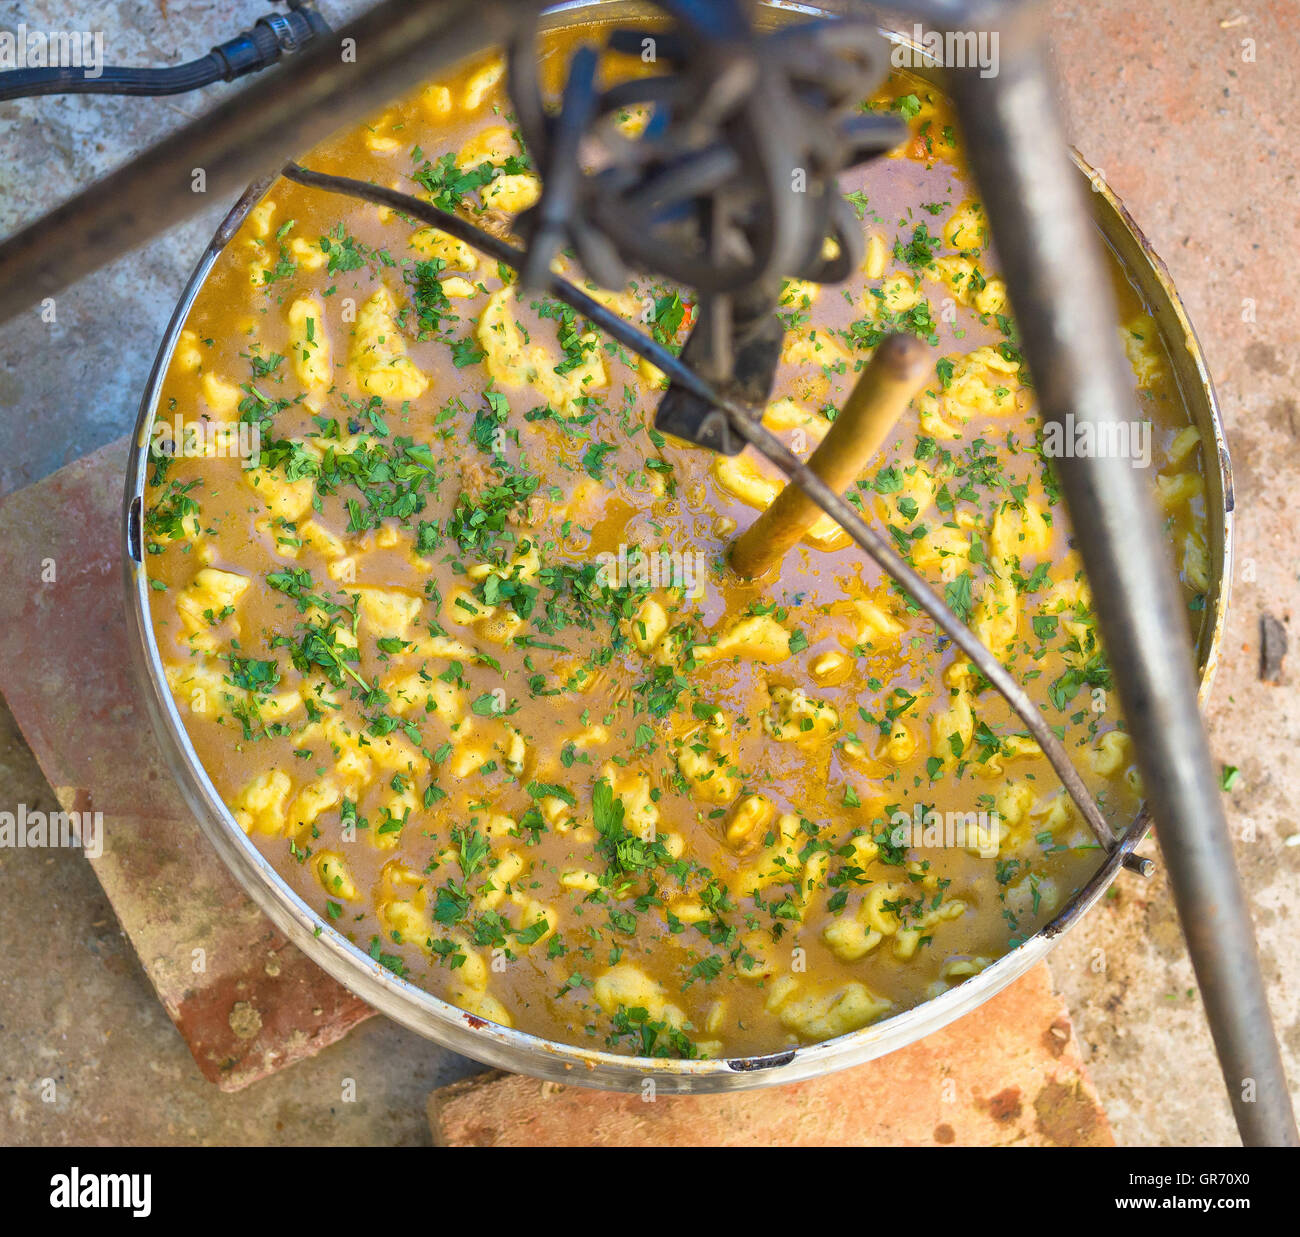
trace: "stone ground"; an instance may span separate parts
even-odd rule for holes
[[[1273,1008],[1293,1078],[1300,1078],[1300,953],[1294,947],[1300,847],[1293,754],[1300,742],[1293,672],[1278,686],[1257,682],[1258,622],[1265,611],[1289,625],[1300,596],[1300,564],[1287,502],[1300,468],[1295,331],[1300,254],[1293,243],[1298,161],[1286,127],[1300,101],[1300,29],[1293,0],[1161,0],[1058,3],[1054,37],[1076,144],[1121,196],[1169,267],[1200,333],[1222,401],[1235,463],[1238,531],[1234,608],[1209,719],[1216,754],[1242,771],[1230,797],[1242,871],[1251,890]],[[427,1143],[424,1102],[430,1089],[478,1068],[382,1020],[372,1020],[318,1057],[238,1094],[222,1094],[202,1080],[121,934],[89,867],[75,853],[19,851],[0,858],[0,1142]],[[1094,1079],[1120,1143],[1190,1145],[1229,1142],[1236,1137],[1163,877],[1144,884],[1124,875],[1113,896],[1066,939],[1052,961]],[[0,328],[0,494],[24,485],[126,432],[175,297],[222,207],[202,215],[60,295],[53,327],[27,317]],[[7,234],[211,104],[226,88],[156,100],[67,98],[0,104],[0,234]],[[208,4],[192,0],[23,0],[7,7],[0,29],[103,28],[111,63],[163,64],[200,54],[267,11],[261,0]],[[54,797],[0,701],[0,807],[54,808]],[[322,0],[336,23],[365,7],[363,0]],[[37,1080],[56,1079],[58,1103],[42,1103]],[[348,1079],[355,1083],[356,1103],[340,1102]]]

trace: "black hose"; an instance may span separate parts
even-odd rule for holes
[[[312,6],[296,4],[289,12],[260,19],[252,28],[213,48],[206,56],[167,68],[104,67],[93,77],[85,67],[48,67],[10,70],[0,73],[0,101],[56,94],[107,94],[137,96],[162,96],[188,92],[221,81],[228,82],[270,66],[285,54],[296,50],[330,28]]]
[[[86,69],[66,67],[9,70],[0,75],[0,101],[26,97],[66,94],[166,95],[182,93],[209,85],[222,79],[222,65],[213,52],[203,57],[166,69],[105,67],[97,77],[86,76]]]

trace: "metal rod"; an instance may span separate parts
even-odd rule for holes
[[[1148,481],[1124,459],[1078,454],[1056,462],[1078,541],[1153,818],[1239,1130],[1246,1145],[1298,1145],[1295,1120],[1258,963],[1250,916],[1237,873],[1226,819],[1198,706],[1187,614],[1163,542]],[[1049,52],[1037,23],[1015,15],[1000,32],[1000,71],[992,78],[956,70],[949,82],[995,240],[1004,239],[999,253],[1044,417],[1102,426],[1140,418],[1116,326],[1117,311],[1083,190],[1072,165],[1047,65]]]
[[[859,376],[826,436],[808,461],[809,468],[839,494],[849,489],[885,441],[917,391],[934,370],[930,349],[915,335],[892,334],[881,342]],[[787,485],[729,549],[729,564],[739,575],[750,579],[763,575],[792,549],[824,511],[797,486]]]
[[[540,0],[386,0],[334,35],[321,35],[311,46],[204,115],[0,244],[0,321],[7,320],[202,209],[211,201],[235,198],[247,184],[321,141],[350,121],[378,109],[440,69],[507,39],[526,4],[540,7]]]
[[[827,512],[883,570],[890,574],[958,647],[1011,706],[1048,759],[1067,792],[1103,847],[1110,852],[1117,838],[1069,758],[1061,741],[1023,688],[919,574],[865,523],[857,509],[828,485],[761,423],[761,413],[720,391],[678,357],[553,271],[549,273],[549,293],[574,308],[620,343],[650,361],[673,380],[716,407],[729,420],[736,432],[779,468]],[[363,181],[320,173],[289,163],[282,174],[296,183],[385,205],[402,214],[429,223],[519,271],[526,259],[524,252],[463,219],[407,194]]]

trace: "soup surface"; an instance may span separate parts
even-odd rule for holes
[[[644,1055],[758,1054],[851,1031],[960,983],[1033,933],[1099,865],[1096,843],[1014,714],[905,596],[823,518],[772,579],[750,584],[727,570],[725,550],[783,485],[757,457],[717,458],[651,428],[663,378],[555,301],[519,294],[510,272],[442,233],[368,204],[279,182],[252,212],[198,295],[165,380],[150,485],[145,525],[154,630],[177,705],[207,773],[237,820],[322,921],[390,968],[478,1017],[575,1044]],[[785,286],[786,353],[765,421],[804,456],[815,449],[859,369],[887,331],[910,331],[933,345],[935,374],[850,495],[1030,690],[1116,825],[1132,819],[1141,791],[1002,284],[946,106],[921,80],[899,77],[866,106],[895,109],[910,121],[910,143],[843,183],[868,239],[864,265],[843,287]],[[508,236],[512,216],[536,199],[540,184],[513,130],[499,59],[481,59],[310,154],[305,165],[408,189]],[[1116,279],[1144,422],[1132,429],[1163,508],[1194,624],[1209,584],[1200,453],[1153,324],[1129,287]],[[688,292],[641,279],[599,298],[677,348],[695,312]],[[542,48],[552,90],[563,50],[581,31],[554,36]],[[638,61],[608,59],[607,77],[647,71]],[[630,110],[617,123],[634,136],[646,116]]]

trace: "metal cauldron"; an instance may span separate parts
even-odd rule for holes
[[[190,308],[216,260],[267,186],[252,186],[224,220],[198,262],[171,319],[142,400],[126,482],[124,516],[126,605],[134,654],[148,708],[170,768],[205,834],[243,889],[291,941],[333,977],[385,1016],[443,1045],[489,1065],[553,1080],[613,1090],[637,1090],[648,1077],[665,1093],[705,1093],[793,1082],[868,1061],[914,1042],[973,1010],[1043,959],[1059,938],[1102,896],[1150,825],[1144,813],[1132,822],[1094,877],[1036,935],[957,987],[918,1006],[836,1039],[759,1057],[687,1061],[640,1058],[573,1046],[482,1021],[388,971],[319,917],[288,886],[233,819],[198,760],[168,687],[150,621],[142,523],[151,434],[164,377]],[[1078,174],[1089,182],[1095,222],[1101,236],[1151,312],[1164,338],[1180,395],[1202,437],[1211,582],[1197,651],[1201,705],[1205,704],[1224,629],[1231,571],[1233,500],[1230,465],[1217,402],[1198,341],[1165,268],[1116,197],[1077,155]],[[585,0],[552,8],[544,21],[552,28],[644,15],[630,0]],[[773,23],[824,13],[812,7],[787,5],[769,10]],[[940,73],[914,70],[943,88]]]

